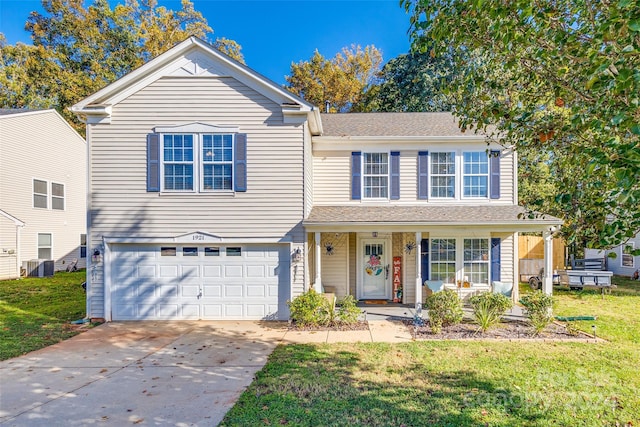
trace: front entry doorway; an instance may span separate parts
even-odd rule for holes
[[[358,283],[360,284],[359,295],[360,299],[390,299],[390,288],[389,279],[390,269],[388,249],[390,245],[387,239],[375,238],[361,239],[359,247],[359,256],[360,262],[358,275],[359,277]]]

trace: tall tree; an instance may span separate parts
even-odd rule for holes
[[[453,60],[450,54],[434,56],[412,53],[401,55],[390,60],[377,75],[378,82],[368,88],[360,104],[355,107],[358,111],[400,112],[451,111],[451,101],[445,92],[445,88],[450,84],[452,75],[455,71]]]
[[[476,1],[454,0],[402,0],[402,4],[410,11],[414,48],[425,54],[438,55],[451,49],[466,54],[466,64],[456,57],[459,69],[450,88],[455,100],[455,113],[461,117],[463,127],[481,129],[506,145],[513,145],[520,151],[551,153],[549,160],[552,171],[569,171],[557,176],[554,211],[565,219],[564,231],[569,241],[596,247],[608,247],[619,244],[640,231],[640,9],[634,0],[591,2],[570,0],[512,1],[492,0]]]
[[[338,112],[348,111],[361,100],[366,89],[372,82],[382,63],[382,54],[374,45],[366,46],[363,50],[359,45],[344,48],[331,59],[326,59],[316,50],[314,54],[309,60],[291,64],[291,75],[286,77],[288,89],[315,105],[325,107],[325,102],[329,102],[331,111]]]
[[[14,46],[7,45],[4,38],[0,38],[0,51],[2,58],[0,65],[0,105],[5,108],[27,107],[32,108],[54,107],[82,133],[84,128],[67,108],[71,105],[122,76],[192,35],[206,39],[212,31],[202,14],[196,11],[189,0],[182,0],[182,10],[174,11],[158,6],[156,0],[128,0],[123,4],[118,4],[112,9],[108,0],[95,0],[88,7],[84,7],[84,0],[43,0],[44,13],[32,12],[28,18],[25,28],[31,33],[33,47],[18,43]],[[242,62],[241,46],[232,40],[219,39],[213,44],[216,48]]]

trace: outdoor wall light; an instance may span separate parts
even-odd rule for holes
[[[292,262],[295,263],[299,263],[302,259],[302,252],[300,248],[296,248],[294,252],[292,254]]]
[[[94,250],[92,257],[93,262],[99,262],[100,258],[100,252],[97,248],[96,250]]]

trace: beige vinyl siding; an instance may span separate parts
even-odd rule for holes
[[[416,281],[416,263],[417,255],[420,251],[418,242],[416,248],[409,253],[404,250],[405,245],[412,242],[415,243],[415,233],[403,233],[402,267],[403,283],[403,295],[404,303],[409,304],[414,304],[416,297],[415,287]]]
[[[193,78],[165,77],[153,83],[114,106],[110,124],[93,125],[91,131],[92,243],[99,244],[102,237],[171,237],[195,231],[201,231],[225,238],[264,238],[294,242],[294,249],[305,242],[301,223],[304,211],[303,149],[304,125],[283,125],[280,106],[232,78]],[[247,191],[235,193],[151,193],[146,191],[146,137],[154,127],[186,124],[200,122],[224,126],[238,126],[240,133],[247,133]],[[292,296],[303,292],[305,272],[303,263],[298,263],[296,273],[292,275]],[[92,301],[94,313],[98,313],[103,304],[102,275],[97,273]]]
[[[52,233],[53,245],[52,257],[55,262],[55,270],[62,270],[75,258],[79,259],[78,267],[84,267],[84,260],[80,260],[80,235],[86,233],[86,144],[83,138],[69,126],[59,114],[52,110],[15,114],[0,117],[1,138],[0,145],[0,209],[21,220],[27,225],[21,230],[21,262],[37,258],[37,233]],[[48,209],[33,208],[33,178],[47,182]],[[51,182],[64,185],[65,199],[65,210],[51,209]],[[3,221],[0,226],[2,230],[0,234],[11,233],[15,234],[15,227],[13,223]]]
[[[14,222],[2,215],[0,215],[0,280],[19,277],[19,272],[16,266],[17,251],[16,230],[16,226]]]
[[[313,202],[318,205],[357,204],[364,202],[359,200],[351,200],[351,151],[314,151],[313,166],[314,181],[313,192]],[[418,150],[400,150],[400,199],[389,203],[435,203],[439,204],[450,203],[489,203],[515,203],[514,180],[514,154],[510,152],[503,155],[500,161],[501,181],[499,199],[459,198],[455,200],[432,199],[426,200],[417,200],[417,164]],[[473,150],[477,151],[486,149],[485,143],[478,143],[477,147],[460,149],[462,151]],[[437,148],[438,151],[448,151],[455,150],[455,148]],[[458,181],[457,192],[461,194],[461,177]],[[458,171],[459,176],[462,171]]]
[[[322,284],[325,288],[329,287],[334,288],[337,297],[343,297],[347,295],[348,289],[348,276],[349,270],[348,261],[350,248],[348,243],[349,239],[348,233],[341,233],[336,236],[336,233],[321,233],[321,254]],[[332,255],[327,255],[325,248],[326,243],[330,243],[334,245],[334,250]]]
[[[515,269],[515,262],[517,262],[514,258],[514,246],[517,241],[512,233],[493,233],[492,237],[501,238],[500,255],[501,272],[500,277],[500,282],[514,283],[514,287],[518,285],[514,275]]]

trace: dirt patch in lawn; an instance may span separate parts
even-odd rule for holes
[[[476,339],[515,340],[567,340],[574,341],[593,342],[601,340],[581,331],[568,331],[565,325],[557,322],[554,322],[547,326],[543,332],[536,336],[532,327],[525,322],[519,321],[504,321],[484,333],[482,333],[477,325],[470,321],[466,320],[459,324],[442,328],[441,333],[434,333],[426,321],[423,325],[417,325],[412,321],[406,321],[404,322],[415,340],[453,340]]]

